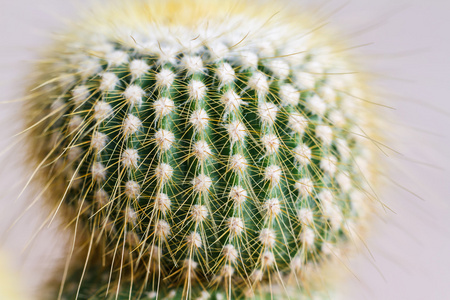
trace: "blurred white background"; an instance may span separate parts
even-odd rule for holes
[[[374,229],[366,242],[371,254],[366,250],[349,265],[348,282],[342,284],[343,299],[395,300],[450,299],[450,133],[450,34],[449,1],[427,0],[380,0],[376,1],[310,0],[290,0],[300,5],[321,2],[320,16],[328,16],[329,26],[340,27],[349,40],[349,45],[366,45],[353,50],[377,78],[375,84],[378,93],[395,109],[391,112],[395,117],[388,120],[390,129],[386,133],[392,140],[387,144],[402,154],[395,155],[392,151],[387,159],[391,168],[386,174],[386,187],[381,197],[393,211],[381,214],[374,222]],[[8,252],[12,264],[21,270],[25,286],[33,288],[39,285],[52,268],[47,261],[58,261],[63,233],[58,235],[46,228],[36,239],[31,248],[24,249],[46,215],[34,207],[10,232],[7,227],[17,218],[33,195],[25,194],[20,200],[15,200],[24,182],[20,175],[23,164],[14,154],[17,150],[12,137],[19,127],[15,115],[20,109],[20,102],[0,105],[0,153],[10,146],[14,151],[1,158],[0,165],[0,249]],[[48,33],[64,27],[64,20],[74,15],[78,7],[90,1],[34,0],[0,1],[0,102],[19,98],[21,90],[26,84],[25,76],[28,64],[36,57],[37,49],[49,42]]]

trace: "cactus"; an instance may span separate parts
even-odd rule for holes
[[[374,156],[371,136],[375,130],[369,106],[365,102],[364,77],[349,71],[354,69],[340,42],[330,34],[313,30],[313,21],[285,11],[274,17],[275,7],[268,4],[207,1],[172,1],[135,1],[93,9],[94,13],[59,38],[40,65],[26,108],[27,131],[32,158],[52,212],[62,214],[65,226],[76,224],[75,252],[85,249],[87,257],[73,265],[63,281],[59,296],[65,299],[228,299],[280,299],[297,295],[311,296],[326,285],[323,281],[326,266],[357,242],[361,229],[365,226],[370,205],[372,176],[368,163]]]

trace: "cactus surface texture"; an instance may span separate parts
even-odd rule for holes
[[[325,267],[333,261],[340,261],[347,250],[358,243],[370,209],[372,175],[369,166],[373,158],[374,121],[366,99],[364,76],[356,73],[339,40],[315,27],[319,26],[301,13],[278,12],[272,4],[207,1],[171,1],[126,1],[100,5],[72,30],[60,35],[39,66],[26,109],[28,139],[43,193],[53,212],[62,214],[63,225],[77,227],[73,252],[86,249],[85,261],[74,262],[64,275],[59,295],[63,299],[307,299],[327,286]]]

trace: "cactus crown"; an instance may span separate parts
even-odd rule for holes
[[[89,255],[107,261],[105,270],[95,262],[86,263],[84,272],[70,276],[62,293],[68,299],[99,299],[105,295],[146,299],[230,299],[288,294],[294,286],[309,295],[313,274],[319,274],[323,263],[338,256],[348,245],[352,231],[361,226],[367,209],[370,172],[366,163],[372,154],[368,133],[367,107],[362,100],[363,80],[352,73],[346,59],[329,38],[312,31],[309,23],[293,22],[288,12],[274,18],[259,7],[248,4],[223,7],[216,1],[170,1],[162,3],[132,1],[118,9],[100,10],[50,51],[52,58],[41,65],[38,83],[27,109],[33,148],[52,201],[63,207],[67,218],[88,233]]]

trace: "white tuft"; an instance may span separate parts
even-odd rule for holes
[[[337,158],[334,156],[330,155],[323,158],[320,162],[320,168],[326,173],[331,176],[333,176],[337,169]]]
[[[238,121],[233,121],[233,122],[227,125],[226,124],[226,128],[230,137],[232,143],[235,143],[244,139],[247,134],[246,128],[244,124],[242,122]]]
[[[139,158],[138,151],[135,149],[127,148],[129,149],[124,150],[121,156],[121,161],[123,166],[127,168],[137,168]]]
[[[212,184],[212,182],[211,178],[203,174],[200,174],[200,175],[193,179],[192,184],[193,184],[193,188],[195,192],[202,193],[208,191]]]
[[[72,163],[81,158],[83,151],[81,147],[75,146],[71,146],[73,147],[70,147],[67,153],[67,160]]]
[[[317,196],[318,199],[323,202],[332,203],[334,201],[334,197],[332,192],[328,189],[325,189],[321,191]]]
[[[108,138],[106,134],[96,131],[92,136],[91,145],[95,150],[100,151],[105,148]]]
[[[353,81],[352,78],[355,74],[339,74],[341,75],[331,76],[327,77],[327,81],[331,87],[337,90],[342,90],[347,88],[349,82]],[[361,94],[361,90],[356,88],[352,87],[352,92],[350,93],[356,97],[360,98],[364,97]]]
[[[78,71],[79,73],[81,78],[83,79],[87,79],[92,76],[98,74],[102,69],[101,65],[99,63],[98,59],[87,58],[80,62],[79,63]]]
[[[301,257],[297,256],[296,256],[291,260],[290,265],[290,269],[295,273],[299,273],[301,271],[302,267],[302,261]]]
[[[203,291],[199,294],[201,295],[194,300],[208,300],[210,299],[210,295],[207,291]]]
[[[297,211],[297,216],[301,224],[306,225],[313,225],[314,219],[313,211],[309,208],[302,208]]]
[[[234,204],[235,205],[239,206],[243,204],[246,200],[248,195],[246,190],[243,187],[239,186],[233,186],[235,187],[231,187],[229,195],[229,197],[233,200]]]
[[[267,251],[263,253],[261,259],[261,265],[263,269],[266,268],[271,267],[275,262],[275,257],[272,251]]]
[[[162,65],[167,62],[170,63],[174,64],[176,61],[176,55],[178,51],[177,47],[167,45],[159,46],[158,44],[157,48],[159,57],[158,62],[158,63]]]
[[[282,105],[287,106],[285,105],[290,105],[294,106],[298,105],[300,98],[300,92],[294,87],[290,84],[285,84],[280,87],[279,94],[280,100],[281,98]]]
[[[203,62],[201,57],[199,56],[191,56],[187,55],[183,57],[182,62],[183,66],[187,69],[189,75],[196,74],[194,73],[199,73],[203,72]]]
[[[330,122],[336,127],[342,128],[344,127],[346,123],[346,119],[345,118],[341,112],[337,110],[335,110],[331,112],[329,116]]]
[[[346,140],[339,138],[337,138],[335,142],[336,143],[336,147],[341,157],[344,161],[349,159],[350,157],[351,151]]]
[[[96,103],[94,107],[94,118],[99,121],[102,121],[107,118],[112,114],[113,110],[111,106],[111,105],[104,101],[100,101]]]
[[[326,110],[326,104],[318,95],[314,95],[307,100],[306,106],[308,109],[310,111],[315,114],[319,116],[323,116]]]
[[[106,170],[104,165],[98,162],[92,165],[91,170],[93,180],[97,182],[101,182],[105,180],[106,178]]]
[[[352,186],[352,181],[349,174],[345,172],[341,172],[343,173],[339,173],[336,177],[336,180],[338,183],[343,192],[348,193]]]
[[[263,246],[268,247],[270,248],[274,246],[276,241],[276,235],[274,230],[267,228],[263,229],[262,229],[259,235],[259,240],[262,244]]]
[[[188,246],[191,247],[201,248],[202,244],[202,240],[200,234],[196,232],[193,232],[187,236],[186,239]]]
[[[268,84],[266,75],[258,71],[253,74],[248,81],[248,85],[251,89],[255,90],[258,94],[259,95],[265,95],[269,90],[269,84]]]
[[[134,247],[138,246],[140,241],[138,235],[134,232],[130,231],[126,233],[126,243],[134,248]]]
[[[293,113],[289,115],[288,120],[288,127],[294,132],[300,134],[300,135],[304,133],[308,125],[308,120],[303,116],[298,113]]]
[[[160,129],[154,134],[155,141],[160,152],[161,151],[165,151],[169,150],[172,146],[175,140],[175,138],[174,134],[170,131],[162,129]]]
[[[169,69],[163,69],[158,73],[156,75],[156,86],[161,88],[162,87],[169,88],[173,83],[175,79],[175,74]]]
[[[273,186],[278,184],[281,180],[282,173],[282,169],[279,166],[275,165],[271,165],[267,167],[264,172],[264,179],[270,181],[270,184]]]
[[[142,124],[141,120],[137,117],[132,114],[128,114],[128,116],[124,119],[123,126],[123,132],[125,137],[127,137],[136,133],[141,128]]]
[[[187,271],[192,273],[198,266],[198,263],[191,259],[185,259],[183,262],[183,268],[189,270]]]
[[[60,87],[65,90],[69,88],[75,83],[76,79],[76,78],[73,74],[69,74],[65,73],[66,74],[62,74],[56,79],[59,81],[57,81]]]
[[[66,105],[64,101],[59,97],[59,98],[54,101],[51,105],[51,108],[52,112],[60,112],[64,109]]]
[[[83,120],[79,115],[75,115],[71,117],[68,124],[69,134],[75,133],[76,130],[80,128],[83,122]]]
[[[65,138],[60,131],[56,131],[51,134],[50,141],[49,140],[50,145],[55,146],[53,145],[58,145],[62,143],[63,138]],[[59,162],[60,160],[56,161]]]
[[[107,54],[105,53],[109,53],[113,51],[114,51],[114,47],[111,43],[104,41],[100,42],[95,44],[92,48],[93,51],[98,52],[103,55]]]
[[[232,217],[228,219],[226,223],[228,228],[230,232],[231,237],[240,236],[242,233],[244,229],[244,224],[241,218],[233,217]]]
[[[140,186],[137,182],[133,181],[127,181],[125,185],[125,194],[130,198],[136,199],[139,197],[140,191]]]
[[[221,276],[226,277],[231,277],[234,273],[234,268],[228,265],[224,265],[221,270]]]
[[[95,190],[94,197],[94,201],[99,204],[101,205],[99,206],[105,206],[109,201],[109,195],[105,190],[100,188],[96,192]]]
[[[243,172],[246,170],[247,166],[247,161],[243,155],[239,154],[234,154],[230,159],[230,163],[229,165],[230,169],[234,171],[235,172]]]
[[[332,88],[328,86],[323,86],[319,89],[319,93],[324,100],[329,103],[334,103],[336,99],[336,91]]]
[[[199,223],[205,220],[207,220],[206,219],[208,215],[208,210],[206,206],[202,205],[193,205],[191,209],[190,214],[193,219],[196,223]]]
[[[350,193],[350,195],[352,210],[357,213],[359,217],[363,217],[369,212],[370,204],[370,198],[362,192],[358,190],[355,190]]]
[[[142,103],[142,97],[143,97],[145,93],[143,89],[140,86],[136,85],[130,85],[124,90],[123,95],[127,101],[131,106],[136,106],[140,107]]]
[[[274,60],[270,60],[267,66],[273,74],[274,76],[280,78],[278,79],[283,80],[288,77],[290,72],[290,68],[288,64],[284,61],[280,59],[272,59]]]
[[[231,83],[235,80],[235,72],[231,65],[228,63],[224,63],[216,69],[216,73],[218,77],[221,84],[222,85],[227,85]]]
[[[164,216],[169,209],[170,211],[171,203],[171,202],[167,194],[162,193],[158,193],[156,197],[155,196],[155,201],[154,205],[155,209],[159,210]]]
[[[224,295],[220,293],[216,293],[215,298],[216,296],[216,300],[225,300],[225,296]]]
[[[337,207],[335,207],[328,216],[328,217],[330,221],[331,228],[334,230],[338,230],[342,227],[341,226],[343,220],[343,216],[341,210]]]
[[[192,150],[194,155],[199,161],[203,161],[207,159],[208,157],[212,155],[211,149],[210,148],[206,141],[200,140],[202,141],[197,141],[194,145]]]
[[[200,109],[193,111],[190,117],[189,122],[193,125],[194,129],[198,132],[205,130],[207,126],[209,121],[207,112],[203,109]]]
[[[113,233],[115,234],[117,231],[114,222],[107,216],[106,216],[100,225],[108,232]]]
[[[295,182],[294,187],[298,190],[300,195],[304,197],[306,197],[310,195],[312,195],[312,193],[314,186],[313,182],[310,178],[304,177]]]
[[[279,200],[276,198],[273,198],[266,200],[263,205],[263,209],[264,209],[269,218],[273,218],[278,216],[281,212],[281,206]]]
[[[295,82],[301,90],[309,90],[314,89],[315,85],[315,76],[312,74],[304,72],[297,72],[295,76]]]
[[[278,138],[275,134],[266,134],[268,135],[264,135],[261,139],[261,143],[262,142],[265,148],[267,156],[268,155],[273,154],[277,152],[279,148],[280,144],[280,142]]]
[[[220,60],[225,58],[229,51],[228,47],[224,44],[224,43],[215,41],[211,43],[208,46],[209,49],[211,54],[211,58],[214,60]]]
[[[171,229],[169,224],[164,220],[158,220],[155,225],[155,235],[159,238],[166,238],[170,236],[171,235],[170,230]]]
[[[293,153],[294,157],[296,163],[300,164],[301,166],[305,166],[309,164],[311,160],[312,154],[312,152],[310,148],[305,144],[301,144],[299,145],[293,149]]]
[[[201,81],[197,80],[193,80],[189,83],[188,88],[189,98],[192,99],[196,100],[200,100],[204,98],[206,94],[207,88],[206,90],[206,85]]]
[[[253,282],[257,282],[262,280],[263,278],[264,273],[259,269],[255,269],[251,274],[251,276],[250,276]]]
[[[84,85],[78,85],[80,86],[76,86],[72,91],[73,101],[78,105],[87,100],[90,95],[90,93],[88,87]]]
[[[176,295],[176,291],[172,289],[171,291],[170,289],[170,291],[164,300],[170,300],[174,299]]]
[[[223,104],[225,107],[226,112],[230,112],[238,110],[241,104],[245,104],[244,103],[241,99],[236,93],[236,92],[232,90],[228,90],[230,91],[225,92],[220,99]]]
[[[155,175],[157,179],[161,184],[165,182],[171,178],[173,174],[173,169],[170,165],[165,163],[162,163],[158,165],[155,170]]]
[[[322,190],[317,196],[320,202],[323,215],[327,217],[331,215],[333,210],[335,206],[335,202],[334,197],[331,191],[327,189]]]
[[[149,248],[148,249],[148,253],[149,253],[152,260],[157,260],[157,261],[161,258],[162,254],[161,248],[155,245],[156,244],[151,244]]]
[[[315,237],[315,233],[314,232],[311,228],[305,227],[304,227],[301,232],[299,237],[301,242],[306,246],[304,247],[310,248],[313,246],[314,246]]]
[[[241,52],[239,55],[240,64],[241,64],[243,69],[251,68],[255,68],[255,70],[258,66],[258,57],[255,53],[245,51],[247,52]]]
[[[172,112],[175,107],[175,106],[174,102],[170,99],[166,97],[161,97],[163,98],[160,98],[153,103],[153,108],[155,111],[157,119],[158,118],[163,117],[167,115],[171,112]]]
[[[260,54],[263,58],[271,58],[275,56],[275,50],[273,45],[272,42],[265,39],[262,40],[261,39],[257,45],[258,50]]]
[[[225,245],[222,250],[223,255],[227,260],[228,261],[233,263],[236,262],[236,261],[238,257],[238,252],[234,246],[230,244],[226,245]]]
[[[106,72],[101,75],[102,78],[101,81],[99,88],[102,91],[110,91],[114,90],[116,86],[119,82],[119,79],[116,74],[115,74],[111,72]]]
[[[128,56],[126,52],[118,50],[117,50],[107,54],[105,59],[108,63],[108,66],[118,66],[123,64],[127,62],[128,60]]]
[[[145,74],[150,68],[150,67],[144,60],[134,59],[136,60],[132,60],[129,65],[129,70],[132,76],[132,80],[138,79],[139,78]]]
[[[331,128],[330,126],[322,125],[318,125],[315,130],[317,138],[321,140],[323,144],[327,145],[327,146],[331,145],[333,137],[333,133]]]
[[[267,102],[263,103],[261,103],[258,107],[258,114],[263,124],[267,124],[267,125],[271,126],[274,124],[277,114],[278,110],[277,106],[273,103]]]
[[[130,207],[128,207],[127,209],[126,207],[126,212],[125,221],[129,223],[136,224],[137,219],[138,217],[134,209]]]

